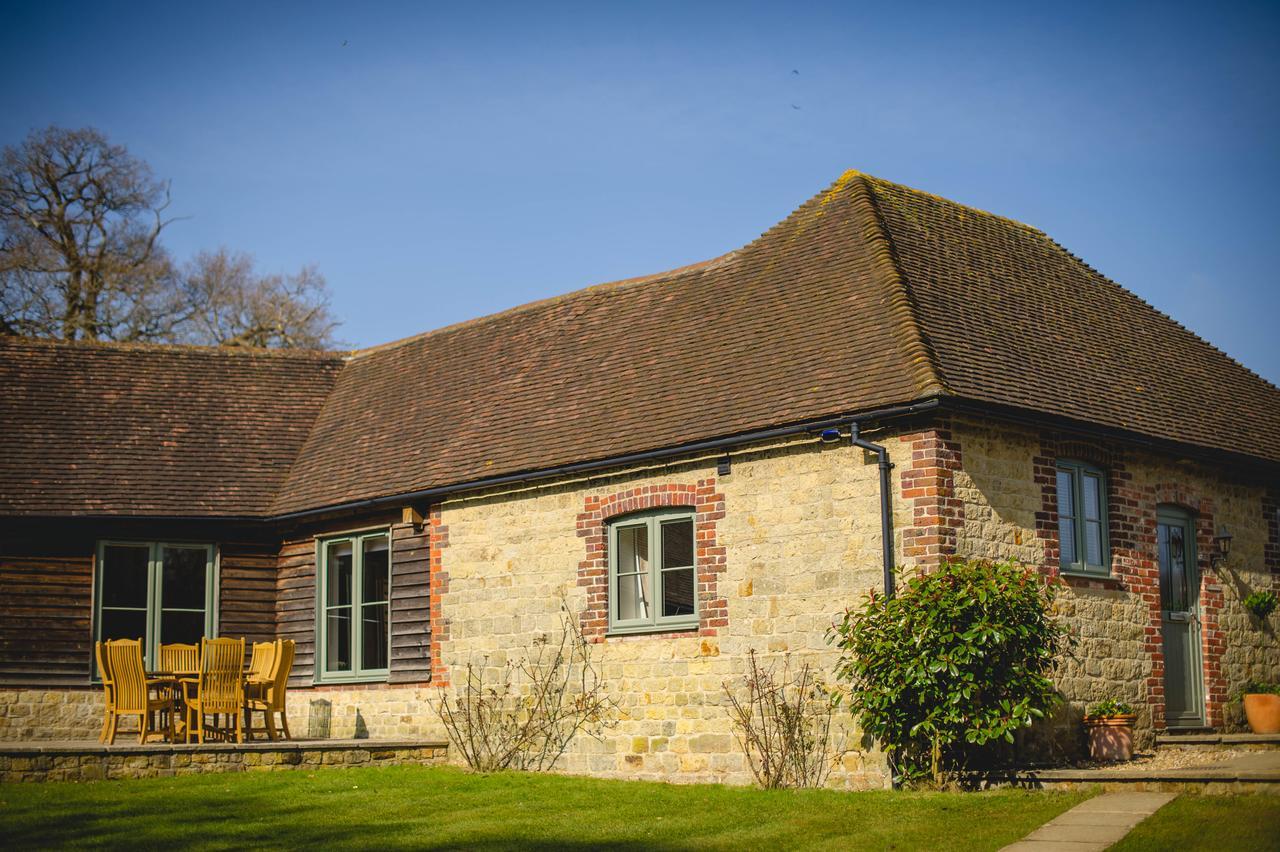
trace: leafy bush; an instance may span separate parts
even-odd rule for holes
[[[1265,619],[1276,609],[1278,602],[1276,593],[1269,591],[1255,591],[1244,598],[1243,604],[1247,610],[1260,619]]]
[[[1086,718],[1104,718],[1128,715],[1133,715],[1135,711],[1131,704],[1111,698],[1107,698],[1092,705],[1087,709]]]
[[[830,700],[807,662],[792,676],[788,659],[779,675],[775,676],[774,668],[761,668],[753,648],[748,654],[748,668],[740,691],[728,682],[724,684],[730,705],[735,734],[747,757],[748,763],[758,783],[765,789],[821,787],[830,771],[831,765],[830,729],[832,715]]]
[[[1067,639],[1065,629],[1051,614],[1056,588],[1033,571],[1014,564],[954,560],[933,571],[917,574],[894,599],[871,593],[857,609],[847,611],[828,637],[842,650],[836,676],[849,686],[848,708],[889,754],[899,779],[910,784],[930,777],[938,785],[963,768],[983,746],[998,741],[1013,742],[1015,731],[1042,717],[1058,700],[1050,676]]]
[[[500,667],[497,681],[485,682],[486,657],[480,664],[467,663],[465,677],[451,700],[443,694],[435,706],[452,745],[472,770],[487,772],[505,769],[551,770],[579,732],[600,740],[604,731],[616,724],[616,703],[607,693],[589,643],[582,635],[578,620],[563,603],[559,638],[538,637],[531,655]]]

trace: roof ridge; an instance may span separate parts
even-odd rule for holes
[[[593,284],[567,292],[520,304],[488,314],[463,320],[402,338],[352,351],[349,357],[356,358],[393,349],[424,339],[453,333],[462,329],[481,325],[536,309],[575,299],[590,293],[612,293],[686,273],[710,269],[730,260],[743,251],[742,247],[709,259],[646,275],[631,277]]]
[[[0,334],[0,344],[27,345],[49,348],[66,348],[95,349],[107,351],[133,351],[177,353],[239,357],[292,358],[302,360],[344,360],[350,353],[340,350],[324,350],[204,345],[151,342],[46,338]]]
[[[844,173],[829,192],[838,190],[849,184],[854,185],[854,208],[862,210],[865,216],[862,226],[863,237],[872,255],[873,266],[890,289],[888,309],[897,319],[896,326],[906,367],[922,396],[949,394],[950,390],[944,378],[936,352],[924,332],[914,295],[902,271],[891,235],[884,221],[871,184],[872,177],[856,170],[849,170]]]
[[[862,172],[857,172],[869,181],[896,187],[909,193],[960,208],[968,212],[1009,224],[1036,234],[1047,236],[1046,232],[1035,226],[1027,223],[931,192]]]

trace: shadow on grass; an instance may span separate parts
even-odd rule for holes
[[[482,776],[446,768],[380,767],[71,784],[9,785],[0,789],[0,835],[6,848],[150,848],[237,849],[244,848],[511,849],[655,849],[828,848],[847,845],[856,836],[860,848],[994,849],[1019,837],[1083,797],[1057,794],[974,794],[842,793],[834,791],[766,791],[710,785],[675,785],[515,773]]]

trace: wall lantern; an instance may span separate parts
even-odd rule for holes
[[[1213,537],[1214,550],[1210,557],[1210,561],[1211,565],[1216,566],[1226,560],[1230,553],[1232,540],[1232,536],[1225,525],[1219,528],[1218,534]]]

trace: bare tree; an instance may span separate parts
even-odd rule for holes
[[[200,252],[184,269],[181,278],[186,301],[192,306],[191,316],[179,328],[184,339],[227,346],[333,349],[338,344],[332,335],[338,324],[330,313],[327,287],[323,277],[315,267],[308,266],[291,275],[256,273],[252,256],[223,249],[213,252]]]
[[[31,133],[21,145],[6,147],[0,155],[0,331],[66,338],[137,340],[165,339],[186,312],[171,281],[171,263],[158,238],[170,220],[163,218],[169,201],[167,184],[154,178],[148,166],[92,128],[73,130],[52,127]]]
[[[172,221],[163,214],[169,204],[168,183],[154,178],[148,165],[91,127],[75,130],[53,127],[31,133],[20,145],[6,147],[0,155],[0,333],[70,339],[179,342],[227,346],[333,348],[336,323],[330,311],[325,280],[313,266],[291,275],[258,275],[250,256],[222,249],[200,254],[179,269],[160,242],[161,233]]]

